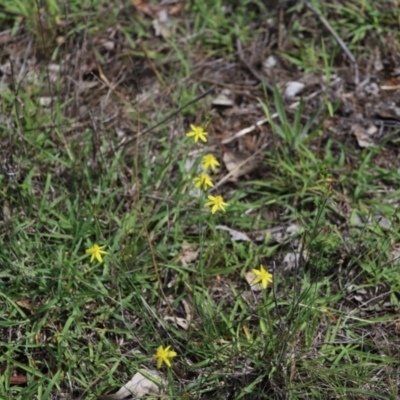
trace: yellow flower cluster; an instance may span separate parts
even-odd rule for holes
[[[201,188],[205,191],[215,186],[210,176],[206,171],[210,169],[214,172],[216,172],[216,168],[221,165],[220,164],[213,154],[208,154],[204,156],[203,155],[201,163],[202,167],[205,172],[194,178],[194,184],[195,188]],[[214,196],[209,195],[207,197],[209,201],[204,204],[206,206],[211,208],[211,213],[215,214],[219,209],[225,212],[225,207],[230,205],[224,201],[222,195]],[[185,135],[189,137],[193,137],[196,143],[200,140],[207,143],[207,138],[208,132],[205,132],[203,128],[191,124],[191,131]]]
[[[252,269],[252,271],[255,275],[252,285],[260,283],[265,290],[267,288],[268,284],[273,282],[273,275],[265,269],[263,265],[260,265],[260,270]],[[106,246],[100,246],[95,243],[92,247],[86,250],[87,254],[92,255],[90,260],[91,264],[96,258],[100,262],[102,262],[102,254],[108,254],[108,252],[101,250]],[[205,203],[213,208],[210,210],[213,214],[220,208],[225,212],[224,206],[228,205],[223,201],[221,196],[212,197],[214,196],[208,196],[211,202]],[[157,364],[162,363],[162,359],[170,367],[167,357],[173,357],[177,354],[173,351],[169,351],[169,345],[165,350],[160,346],[157,353],[158,360]],[[211,197],[214,201],[210,199]]]
[[[213,154],[207,154],[202,157],[201,162],[202,168],[204,172],[194,179],[194,184],[195,188],[201,188],[205,191],[215,186],[207,171],[210,170],[215,173],[220,164]],[[168,368],[172,367],[171,359],[178,355],[176,351],[172,350],[170,345],[165,347],[160,345],[153,357],[157,363],[157,368],[161,368],[164,363]],[[273,275],[265,269],[263,265],[260,265],[259,269],[251,269],[255,276],[250,285],[261,283],[262,288],[266,289],[269,283],[273,283]],[[208,201],[204,205],[210,208],[213,215],[219,210],[225,211],[225,207],[230,205],[223,200],[222,195],[214,196],[208,195]],[[107,246],[101,246],[97,244],[92,244],[94,245],[86,250],[86,254],[90,256],[90,264],[96,260],[101,263],[103,260],[102,256],[109,253],[103,249]],[[202,127],[198,127],[191,125],[191,131],[186,135],[194,138],[195,143],[200,141],[207,142],[207,134]],[[249,329],[245,325],[243,328],[249,341],[252,339]]]

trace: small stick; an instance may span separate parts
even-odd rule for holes
[[[145,58],[149,65],[152,70],[156,76],[157,78],[164,88],[167,88],[168,86],[165,82],[161,75],[152,61],[148,54],[148,52],[146,48],[144,47],[140,41],[138,41],[137,44],[144,54]]]
[[[229,178],[235,174],[235,172],[239,170],[265,148],[269,145],[270,142],[265,142],[260,148],[247,158],[239,164],[231,171],[218,182],[215,185],[215,186],[210,189],[209,192],[211,192],[226,182]]]
[[[212,87],[206,91],[192,100],[180,107],[159,122],[147,129],[141,132],[138,132],[138,135],[143,135],[148,133],[152,131],[172,118],[178,114],[184,109],[193,104],[197,102],[211,93],[215,90],[215,87]],[[134,138],[129,140],[118,145],[115,150],[117,150],[123,147],[125,151],[128,147],[130,145],[136,141],[136,137]]]
[[[321,15],[317,9],[312,6],[308,0],[305,0],[305,4],[307,8],[311,10],[319,19],[321,22],[331,34],[338,43],[347,56],[353,64],[355,69],[355,83],[357,87],[359,83],[359,77],[358,64],[355,58],[348,48],[344,42],[338,35],[325,18]]]
[[[273,86],[271,83],[267,82],[265,78],[249,63],[244,54],[241,42],[237,37],[236,41],[239,58],[242,63],[243,63],[256,79],[257,79],[261,82],[263,82],[268,92],[273,93]]]
[[[268,122],[268,118],[263,118],[252,125],[239,131],[232,136],[226,138],[222,140],[222,144],[226,144],[231,142],[238,138],[243,136],[257,129],[257,127],[262,125]],[[307,101],[315,97],[322,92],[322,90],[318,90],[318,91],[312,93],[304,99]],[[291,104],[288,108],[290,109],[294,109],[298,107],[300,103],[299,101],[295,101],[297,102]],[[338,83],[340,80],[340,78],[336,78],[335,80],[331,82],[331,85]],[[271,118],[274,119],[278,117],[278,113],[271,114]]]

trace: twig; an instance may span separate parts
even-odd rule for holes
[[[189,106],[197,102],[208,95],[212,92],[214,91],[215,87],[212,87],[194,99],[192,100],[180,107],[165,118],[156,124],[149,128],[141,132],[138,132],[138,135],[143,135],[148,133],[152,131],[172,118],[178,114],[183,110]],[[121,148],[121,147],[125,147],[125,151],[132,143],[136,142],[136,138],[134,138],[122,143],[115,148],[115,151]]]
[[[147,62],[159,81],[165,89],[168,87],[161,75],[152,61],[148,54],[148,52],[146,48],[144,47],[140,41],[137,41],[137,43],[139,47],[143,53]]]
[[[240,60],[247,68],[252,74],[255,78],[264,84],[268,92],[273,93],[273,85],[266,81],[266,80],[247,60],[244,54],[241,42],[237,37],[236,41],[239,58]]]
[[[239,164],[231,171],[218,182],[215,185],[215,186],[210,189],[209,192],[211,192],[223,184],[241,168],[251,160],[269,145],[269,142],[265,142],[260,148],[247,158]]]
[[[355,78],[354,76],[356,87],[359,83],[359,77],[358,64],[355,58],[344,42],[335,31],[328,22],[317,9],[312,6],[308,0],[305,0],[306,7],[314,13],[325,27],[331,34],[340,46],[352,63],[353,63],[355,71]]]
[[[231,142],[238,138],[243,136],[253,131],[258,127],[268,122],[268,118],[263,118],[252,125],[239,131],[232,136],[226,138],[222,140],[222,144],[226,144]],[[318,90],[305,98],[305,102],[315,97],[322,92],[322,90]],[[299,106],[300,102],[297,101],[289,106],[290,109],[294,109]],[[332,85],[340,81],[340,78],[335,78],[337,79],[331,82]],[[271,114],[271,118],[274,119],[278,116],[278,113]]]

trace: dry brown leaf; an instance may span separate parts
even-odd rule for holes
[[[252,291],[257,292],[263,290],[262,284],[261,283],[253,284],[252,283],[256,277],[256,275],[251,271],[247,271],[244,275],[247,282],[250,286]]]
[[[256,168],[257,165],[254,159],[246,155],[238,153],[233,153],[228,151],[223,154],[223,160],[225,165],[231,176],[231,181],[235,181],[241,176],[249,173]]]
[[[193,312],[192,308],[188,301],[184,299],[182,299],[182,303],[185,311],[187,321],[191,321]]]
[[[375,110],[376,114],[383,118],[400,120],[400,109],[395,102],[382,102],[377,105]]]
[[[302,255],[298,252],[294,253],[291,252],[286,254],[282,262],[282,263],[284,266],[285,270],[289,270],[289,271],[298,267],[300,262],[300,255]]]
[[[213,105],[230,107],[234,105],[234,101],[232,98],[232,91],[228,89],[223,89],[217,96],[217,97],[213,99],[212,103]]]
[[[352,131],[356,137],[358,143],[360,147],[364,148],[371,147],[376,147],[377,145],[374,141],[373,139],[373,135],[377,132],[377,128],[375,126],[371,126],[368,130],[363,128],[362,126],[358,124],[354,124],[352,127]]]
[[[390,253],[392,261],[396,263],[397,265],[400,261],[400,243],[397,243],[392,246]]]
[[[182,0],[178,2],[177,3],[177,4],[173,6],[170,7],[168,13],[169,11],[169,15],[173,16],[178,14],[184,7],[185,6],[185,2],[186,1]]]
[[[241,232],[227,227],[223,225],[216,225],[215,228],[221,230],[227,231],[230,235],[232,240],[235,241],[250,241],[251,243],[251,239],[247,236],[247,234]]]
[[[286,87],[284,93],[284,98],[288,101],[293,100],[294,97],[298,94],[305,88],[305,84],[301,82],[291,81],[286,83]]]
[[[186,318],[177,317],[173,316],[165,316],[164,319],[166,321],[171,321],[176,325],[186,330],[189,328],[192,319],[192,315],[193,313],[192,308],[187,300],[183,299],[182,299],[181,303],[182,303],[184,310],[185,310]],[[171,303],[172,303],[174,299],[171,299]]]
[[[384,81],[384,85],[380,85],[382,86],[380,88],[383,90],[395,90],[400,89],[400,78],[396,77],[394,77]]]
[[[171,16],[177,15],[185,6],[185,1],[180,1],[173,5],[172,4],[166,5],[156,4],[152,3],[148,0],[132,0],[132,5],[139,11],[144,13],[152,18],[156,19],[160,11],[164,11]]]
[[[171,35],[172,24],[169,18],[169,14],[168,14],[167,10],[163,9],[164,10],[160,10],[157,14],[157,18],[153,20],[153,27],[155,31],[155,35],[157,36],[161,36],[165,39],[169,38]]]
[[[176,325],[180,327],[185,330],[188,330],[190,323],[187,319],[179,317],[165,316],[164,319],[166,321],[170,321],[174,323]]]
[[[31,312],[32,316],[34,313],[34,311],[32,307],[31,303],[29,299],[23,299],[15,301],[16,304],[21,307],[27,309]]]
[[[45,97],[39,97],[39,104],[44,107],[49,107],[51,104],[53,102],[58,99],[55,97],[43,96]]]
[[[248,233],[249,236],[253,241],[258,242],[267,240],[273,243],[283,243],[289,239],[289,238],[293,237],[292,244],[293,246],[297,247],[298,243],[297,242],[296,236],[301,228],[297,224],[293,223],[288,225],[282,225],[276,226],[270,229],[254,231]]]
[[[161,385],[165,385],[166,383],[165,379],[156,371],[152,370],[141,370],[135,374],[132,379],[119,389],[117,393],[110,395],[99,396],[98,398],[102,400],[118,400],[123,399],[129,396],[133,396],[135,398],[141,398],[147,394],[160,395],[161,389],[153,381],[145,377],[140,371],[141,371],[146,375],[151,375],[155,380],[159,381]]]
[[[400,335],[400,320],[397,320],[395,324],[395,330],[396,334]]]
[[[149,1],[145,0],[132,0],[132,4],[137,10],[142,12],[153,18],[155,18],[156,12],[158,11],[155,4],[151,4]]]
[[[179,255],[180,261],[181,259],[182,266],[186,266],[195,261],[198,259],[199,251],[197,246],[189,244],[185,241],[182,245]]]

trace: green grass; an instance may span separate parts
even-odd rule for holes
[[[176,30],[169,39],[155,38],[151,20],[126,3],[110,13],[106,3],[48,2],[37,11],[37,2],[4,2],[6,9],[23,14],[24,18],[0,13],[0,19],[22,43],[17,56],[28,65],[23,75],[17,61],[9,81],[0,92],[1,115],[0,234],[0,399],[94,399],[103,394],[114,393],[142,368],[157,369],[153,356],[160,345],[170,345],[178,354],[171,367],[159,370],[169,383],[163,388],[165,398],[221,399],[306,398],[396,399],[398,395],[399,354],[398,319],[400,273],[392,254],[400,242],[397,202],[400,180],[399,167],[382,161],[397,153],[397,139],[383,141],[377,148],[360,149],[354,140],[332,134],[325,125],[331,115],[340,115],[340,104],[326,90],[316,108],[305,101],[293,113],[276,88],[272,97],[259,88],[254,96],[246,97],[248,88],[239,93],[269,122],[258,135],[268,137],[269,144],[257,157],[257,169],[210,192],[230,203],[226,213],[211,214],[204,206],[206,194],[196,198],[192,191],[201,155],[212,152],[222,164],[223,152],[238,149],[220,144],[224,135],[249,125],[245,115],[239,128],[211,105],[212,93],[147,133],[136,134],[153,126],[211,86],[207,79],[216,81],[227,73],[227,85],[240,85],[245,79],[239,73],[230,81],[238,36],[246,50],[266,32],[265,20],[280,18],[278,13],[257,1],[231,3],[197,0],[189,3],[173,21]],[[337,43],[322,28],[319,36],[307,28],[311,12],[298,6],[284,10],[287,34],[283,48],[272,47],[273,54],[282,55],[282,70],[290,61],[292,70],[303,73],[317,71],[327,78],[343,68]],[[372,26],[378,41],[393,35],[398,10],[391,10],[387,1],[375,9],[372,2],[354,0],[334,11],[327,4],[320,9],[361,61],[374,50],[368,46]],[[244,275],[262,264],[275,274],[273,287],[253,293]],[[196,145],[185,136],[190,124],[206,124],[210,142]],[[107,247],[103,263],[90,263],[86,250],[96,243]],[[218,224],[249,234],[251,241],[236,242]],[[28,37],[36,51],[38,69],[32,68],[23,37]],[[112,84],[120,70],[126,74],[121,83],[110,89],[92,60]],[[298,230],[277,239],[275,229],[295,226]],[[105,38],[114,42],[114,51],[105,50],[99,43]],[[223,166],[212,177],[216,183],[228,173]],[[56,75],[47,69],[49,63],[64,66]],[[43,97],[52,97],[51,106],[40,106]],[[297,253],[297,262],[287,266],[284,261]],[[275,41],[279,32],[275,26],[269,31]],[[15,383],[15,376],[28,379],[24,384]],[[181,261],[189,251],[193,257],[187,263]],[[366,18],[360,20],[360,6]]]

